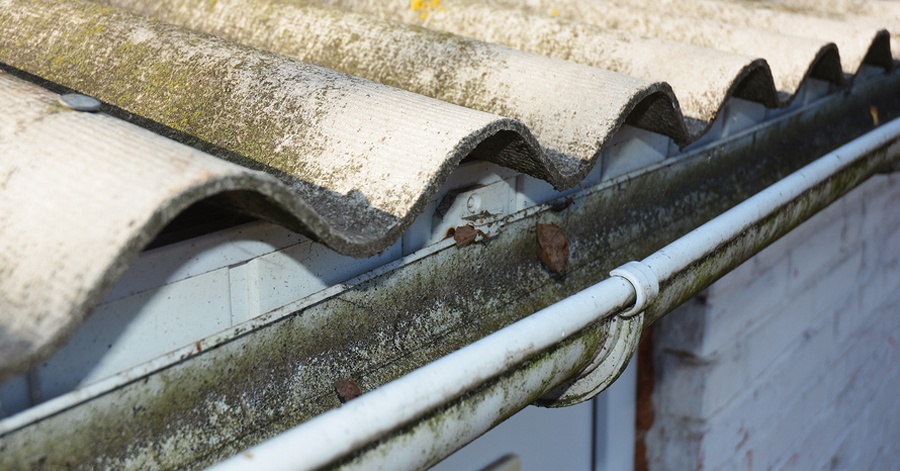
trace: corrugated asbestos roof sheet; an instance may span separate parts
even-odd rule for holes
[[[545,180],[560,190],[577,185],[592,168],[615,132],[625,123],[668,136],[682,146],[699,138],[731,95],[772,107],[785,107],[808,77],[847,87],[861,68],[893,69],[898,48],[887,32],[900,33],[900,3],[888,1],[785,1],[765,3],[698,0],[590,2],[570,0],[420,0],[374,1],[106,0],[102,3],[0,0],[0,64],[103,100],[109,113],[142,123],[156,133],[107,115],[74,112],[59,105],[55,94],[0,71],[0,380],[28,368],[56,349],[79,324],[144,246],[176,215],[194,202],[213,197],[304,233],[345,254],[371,256],[395,241],[464,157],[482,158]]]

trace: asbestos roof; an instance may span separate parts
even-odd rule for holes
[[[192,203],[212,197],[305,234],[343,253],[361,257],[375,254],[395,242],[463,158],[481,158],[545,180],[559,190],[575,186],[588,174],[617,130],[627,124],[671,137],[680,146],[700,138],[732,95],[771,108],[785,107],[810,77],[848,88],[859,70],[892,70],[900,49],[888,33],[900,33],[900,4],[888,1],[785,1],[766,3],[699,0],[588,2],[569,0],[420,0],[374,1],[105,0],[100,3],[0,0],[0,61],[7,69],[0,77],[0,380],[29,368],[61,345],[153,236]],[[20,79],[17,75],[102,99],[106,114],[76,112],[60,105],[56,93]]]

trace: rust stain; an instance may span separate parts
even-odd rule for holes
[[[562,229],[558,226],[554,224],[543,224],[537,223],[537,233],[539,253],[540,260],[545,264],[550,271],[559,275],[565,274],[567,266],[569,251],[568,241]]]
[[[637,375],[637,389],[635,427],[635,446],[634,471],[646,471],[651,469],[647,458],[646,435],[651,428],[655,419],[655,413],[652,402],[653,391],[655,386],[654,382],[653,341],[653,324],[643,330],[636,357],[638,370]]]
[[[362,394],[358,385],[356,382],[350,379],[340,379],[333,382],[333,384],[336,392],[341,403],[345,403],[361,395]]]
[[[198,353],[201,352],[202,352],[202,348],[201,343],[202,342],[198,341],[196,342],[195,343],[195,347]]]
[[[749,433],[742,426],[739,430],[739,432],[743,432],[742,438],[739,443],[735,446],[735,451],[737,451],[748,441],[749,437]]]

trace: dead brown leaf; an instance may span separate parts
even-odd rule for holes
[[[543,224],[537,223],[537,235],[539,251],[539,258],[547,267],[550,271],[560,275],[565,274],[567,266],[569,251],[568,241],[562,229],[558,226],[554,224]]]
[[[455,243],[457,247],[461,247],[472,243],[475,239],[478,233],[476,229],[470,226],[458,226],[455,230],[453,236]]]
[[[341,403],[344,403],[361,395],[360,389],[356,382],[350,379],[340,379],[333,382],[333,384],[336,392]]]

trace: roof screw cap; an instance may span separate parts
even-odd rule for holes
[[[470,214],[474,214],[478,212],[481,207],[481,198],[476,194],[471,194],[467,200],[466,205],[467,209]]]
[[[64,94],[59,97],[59,102],[63,105],[71,109],[78,111],[83,111],[94,112],[99,110],[101,106],[101,102],[95,98],[80,94],[74,93]]]

